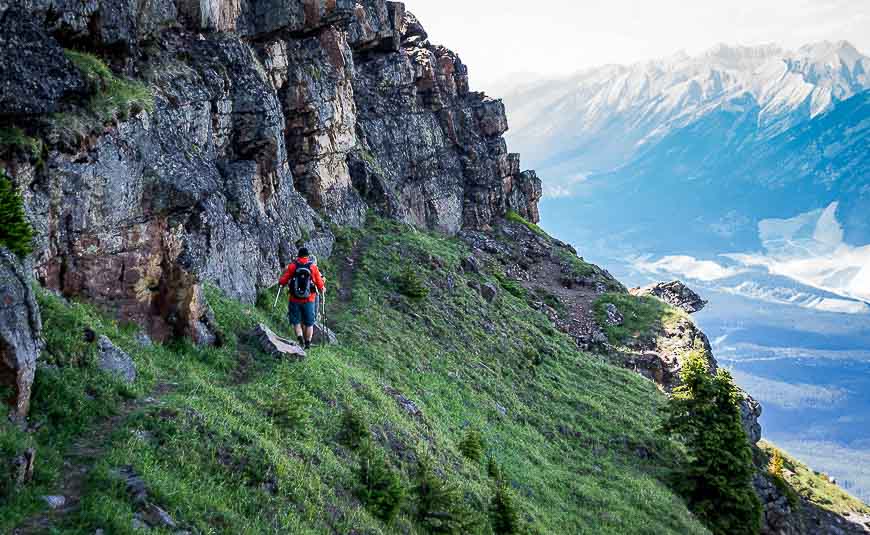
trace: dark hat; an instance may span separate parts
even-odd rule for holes
[[[307,248],[305,247],[301,247],[298,251],[298,257],[307,257],[309,256],[309,252]]]

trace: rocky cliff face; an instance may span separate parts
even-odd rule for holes
[[[1,400],[0,403],[8,402],[12,409],[12,415],[17,418],[26,416],[29,408],[30,396],[38,356],[42,347],[41,334],[41,317],[29,282],[29,278],[21,261],[6,249],[0,246],[0,388],[4,389],[3,396],[10,398]]]
[[[328,254],[334,241],[328,223],[359,225],[369,209],[421,226],[453,233],[463,228],[484,228],[511,209],[535,221],[541,186],[533,172],[520,172],[518,155],[508,153],[502,135],[508,127],[502,103],[469,90],[466,68],[454,52],[430,43],[420,23],[398,1],[292,0],[159,0],[143,6],[114,1],[33,0],[0,4],[2,71],[0,125],[38,140],[37,151],[5,150],[1,162],[24,193],[28,211],[39,236],[34,268],[43,285],[110,306],[123,318],[145,325],[158,337],[184,333],[204,342],[213,341],[207,304],[200,299],[202,283],[209,281],[235,297],[250,302],[303,243],[319,254]],[[102,113],[130,79],[143,83],[154,98],[111,114]],[[111,66],[111,72],[89,71],[73,50],[92,52]]]

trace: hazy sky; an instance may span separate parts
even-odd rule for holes
[[[808,42],[823,40],[848,40],[866,54],[870,49],[870,0],[524,0],[405,0],[408,8],[420,19],[434,43],[443,44],[458,52],[469,68],[473,89],[490,89],[509,75],[520,73],[560,74],[606,63],[626,63],[670,55],[682,49],[691,54],[707,49],[721,42],[732,44],[754,44],[774,42],[795,48]]]

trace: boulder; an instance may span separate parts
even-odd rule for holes
[[[488,302],[493,302],[497,298],[498,294],[498,288],[494,284],[490,283],[483,283],[480,287],[480,293],[483,298]]]
[[[28,414],[32,385],[38,356],[42,348],[41,333],[42,328],[40,312],[23,265],[17,257],[4,248],[0,248],[0,387],[11,390],[11,398],[4,401],[11,403],[13,416],[24,417]]]
[[[285,338],[280,337],[265,325],[260,322],[253,330],[246,334],[245,338],[255,345],[261,350],[266,353],[276,357],[282,357],[300,360],[306,357],[305,350],[295,342]]]
[[[422,417],[422,412],[416,404],[416,403],[406,397],[398,390],[388,385],[383,385],[383,389],[386,394],[392,397],[407,414],[417,418]]]
[[[117,377],[127,384],[131,384],[135,382],[137,375],[137,371],[135,363],[129,355],[114,345],[108,337],[101,335],[97,341],[99,353],[98,360],[98,368]]]
[[[217,345],[218,339],[218,331],[213,311],[203,291],[202,285],[196,284],[191,287],[186,309],[186,324],[185,329],[187,333],[197,346],[204,347]]]
[[[156,528],[176,528],[177,524],[165,510],[152,503],[147,503],[142,513],[142,517],[147,524]]]
[[[314,325],[314,332],[312,340],[312,343],[316,345],[331,345],[337,343],[337,337],[333,331],[320,323]]]
[[[65,496],[59,495],[50,495],[48,496],[44,496],[42,497],[44,501],[50,509],[55,510],[63,508],[66,504],[67,501]]]
[[[480,263],[472,254],[462,259],[461,263],[461,267],[464,272],[467,273],[477,274],[480,273]]]
[[[11,476],[15,486],[19,487],[32,480],[35,466],[35,462],[36,452],[34,448],[29,448],[23,453],[13,458],[11,464]]]
[[[613,303],[607,303],[605,307],[606,318],[605,320],[607,325],[614,326],[618,326],[624,324],[624,317]]]
[[[667,283],[661,282],[641,288],[637,288],[630,290],[632,295],[641,296],[654,296],[670,304],[675,307],[682,309],[688,313],[694,313],[703,309],[706,305],[708,301],[703,300],[699,295],[689,288],[681,281],[676,280]]]
[[[139,345],[143,347],[149,347],[153,346],[153,342],[151,338],[147,334],[143,333],[139,333],[134,337]]]

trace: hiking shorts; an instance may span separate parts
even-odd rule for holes
[[[301,323],[308,327],[314,326],[316,319],[316,306],[314,301],[310,302],[300,303],[289,302],[288,311],[289,322],[293,325],[297,325]]]

